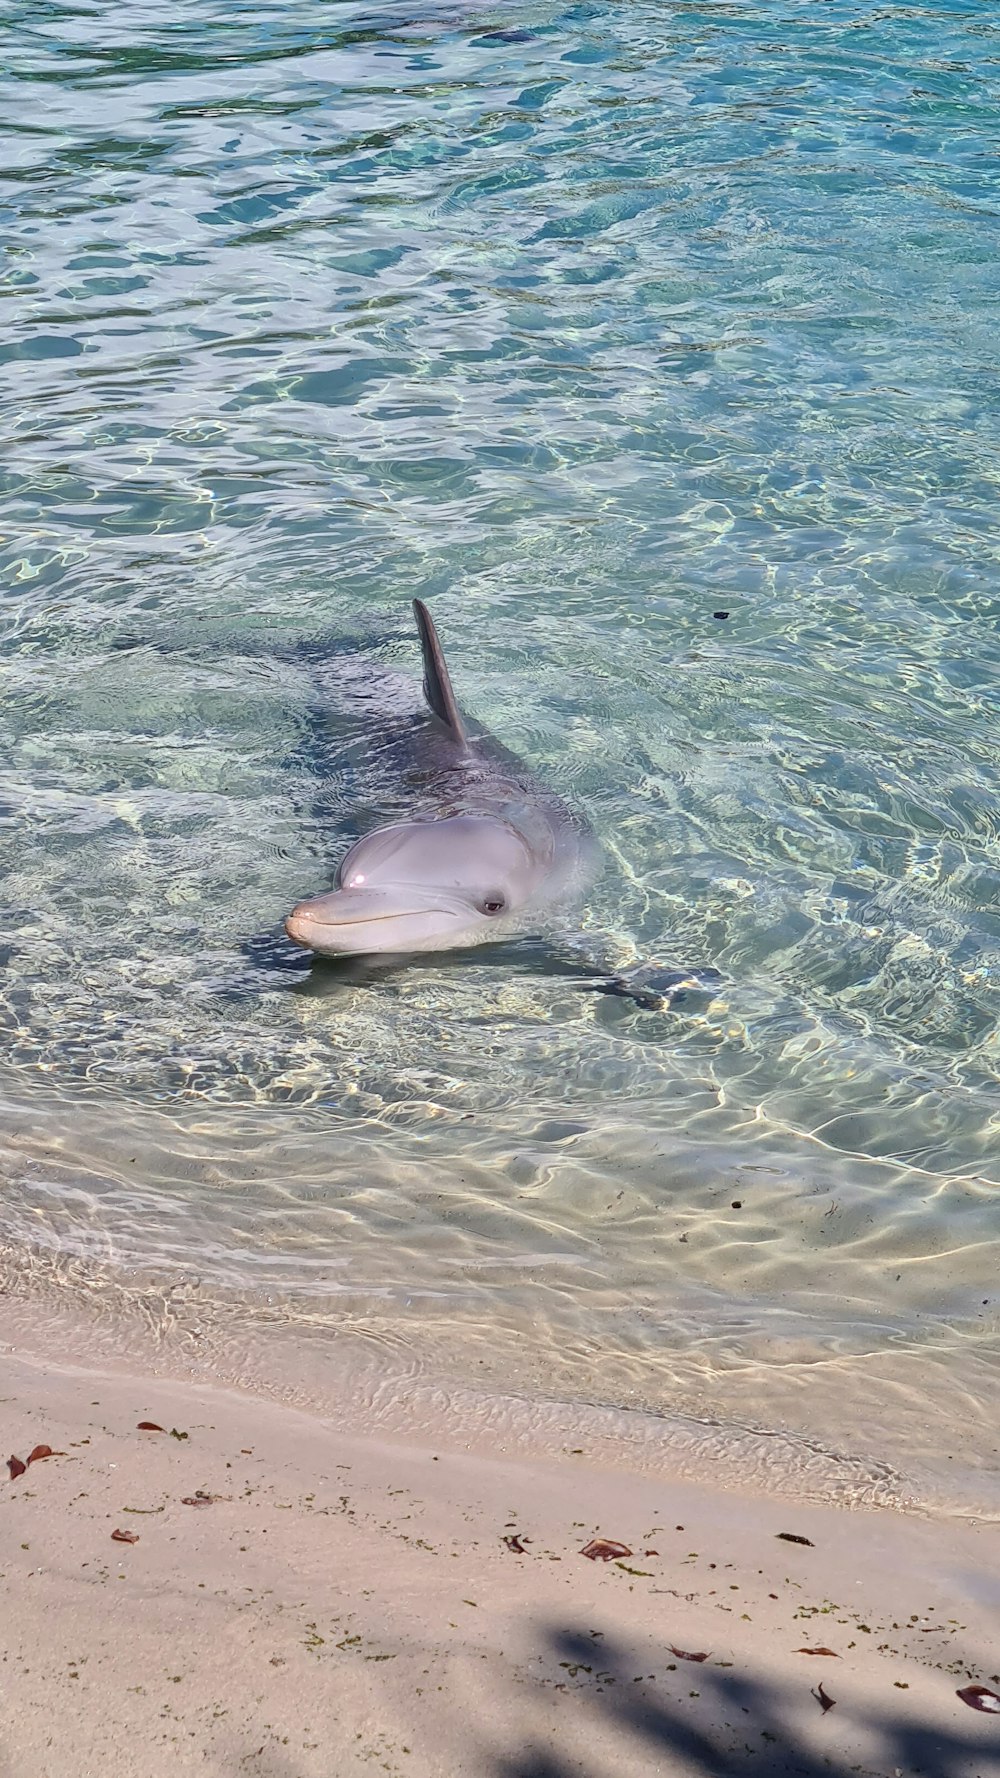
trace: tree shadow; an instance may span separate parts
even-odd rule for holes
[[[997,1778],[1000,1773],[1000,1720],[981,1717],[982,1734],[976,1735],[973,1717],[968,1733],[891,1707],[875,1716],[869,1705],[850,1708],[846,1673],[841,1683],[824,1672],[827,1691],[842,1701],[840,1722],[824,1711],[816,1693],[817,1675],[804,1676],[800,1684],[787,1685],[729,1670],[680,1662],[653,1686],[642,1672],[650,1657],[569,1629],[554,1629],[548,1634],[545,1665],[551,1656],[559,1667],[562,1690],[571,1689],[588,1715],[582,1733],[593,1728],[595,1748],[619,1747],[622,1766],[684,1778],[937,1778]],[[489,1768],[496,1778],[613,1778],[620,1768],[599,1751],[581,1763],[576,1735],[572,1749],[537,1742],[496,1758]],[[804,1694],[820,1731],[814,1737],[800,1728]],[[865,1751],[877,1747],[876,1764]]]

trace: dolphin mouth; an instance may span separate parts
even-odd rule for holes
[[[309,949],[313,943],[310,939],[298,935],[305,927],[317,934],[335,934],[342,930],[346,931],[362,926],[385,924],[409,917],[415,918],[422,914],[438,912],[445,914],[447,910],[423,909],[415,909],[403,911],[334,920],[317,919],[308,915],[297,915],[294,910],[284,921],[285,932],[292,941]]]
[[[284,921],[284,929],[290,941],[303,948],[332,954],[417,948],[429,938],[428,922],[433,932],[447,933],[450,927],[468,924],[468,911],[432,903],[408,902],[394,906],[350,907],[347,894],[340,905],[330,905],[341,900],[338,891],[329,898],[317,898],[327,903],[321,910],[315,904],[305,903],[294,908]],[[401,928],[395,936],[398,943],[385,943],[386,930],[394,926]],[[370,943],[358,944],[359,933],[370,932]]]
[[[284,922],[286,929],[294,922],[307,923],[321,930],[336,930],[362,925],[385,923],[396,919],[436,913],[447,914],[448,910],[432,908],[415,908],[383,913],[351,916],[335,919],[323,919],[308,914],[298,915],[294,909]]]

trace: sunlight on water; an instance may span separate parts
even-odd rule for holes
[[[0,795],[6,913],[0,958],[2,1227],[14,1277],[25,1253],[77,1255],[107,1278],[196,1279],[202,1306],[353,1328],[445,1369],[553,1395],[818,1428],[927,1461],[961,1447],[994,1505],[1000,1162],[1000,816],[997,803],[1000,264],[1000,26],[977,5],[703,4],[574,7],[185,4],[173,11],[92,2],[5,7],[3,220]],[[349,696],[359,660],[419,676],[409,600],[432,603],[462,703],[595,824],[607,862],[584,915],[585,953],[611,968],[719,970],[722,985],[656,1013],[598,993],[539,944],[345,982],[291,953],[279,921],[299,896],[323,889],[359,820],[394,811],[400,793],[365,699]]]

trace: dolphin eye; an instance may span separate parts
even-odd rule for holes
[[[486,898],[482,905],[482,911],[487,914],[495,915],[503,911],[505,906],[505,902],[502,896],[494,895]]]

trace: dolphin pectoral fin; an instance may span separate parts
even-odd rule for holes
[[[632,1000],[639,1009],[649,1011],[662,1011],[688,1004],[692,996],[700,996],[708,1000],[716,998],[724,978],[719,971],[707,966],[688,970],[667,970],[646,966],[625,974],[621,973],[597,982],[581,984],[583,990]]]
[[[671,968],[650,963],[623,964],[614,955],[619,946],[611,936],[588,930],[550,936],[555,955],[560,961],[559,972],[578,976],[579,990],[630,1000],[642,1011],[662,1011],[690,1003],[692,1011],[699,1001],[705,1003],[717,997],[724,981],[722,974],[712,966],[699,966],[688,969]]]
[[[467,731],[452,688],[449,672],[431,615],[422,600],[414,599],[413,606],[419,633],[423,657],[425,697],[432,712],[461,746],[467,745]]]
[[[636,965],[615,964],[616,941],[599,931],[551,931],[532,942],[539,959],[533,966],[550,975],[573,978],[580,991],[629,1000],[642,1011],[668,1011],[681,1006],[693,1011],[717,998],[725,978],[712,965],[685,969],[670,968],[648,963]]]

